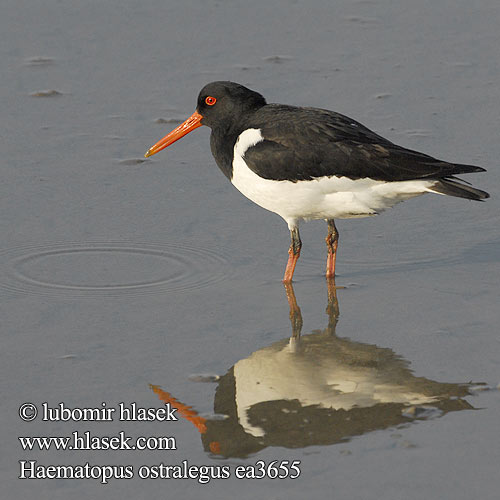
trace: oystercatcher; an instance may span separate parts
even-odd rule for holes
[[[263,96],[239,84],[227,81],[218,81],[207,84],[200,92],[194,114],[149,149],[144,156],[149,157],[170,145],[202,124],[211,128],[211,149],[217,165],[237,189],[258,205],[280,215],[287,223],[292,237],[283,283],[291,282],[302,244],[299,233],[300,220],[325,219],[329,225],[326,240],[328,250],[326,278],[334,277],[338,238],[338,232],[333,219],[374,216],[399,202],[430,192],[481,201],[489,197],[488,193],[472,187],[454,176],[458,174],[486,171],[481,167],[445,162],[419,152],[401,147],[380,136],[353,119],[335,112],[323,109],[276,104],[267,104]]]

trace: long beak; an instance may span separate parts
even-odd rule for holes
[[[195,111],[190,117],[159,141],[155,144],[146,152],[144,156],[147,157],[151,156],[155,154],[174,143],[188,133],[202,125],[201,123],[202,115]]]

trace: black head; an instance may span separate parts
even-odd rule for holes
[[[201,123],[211,128],[230,128],[232,124],[237,122],[240,117],[248,113],[258,109],[266,104],[266,100],[262,95],[234,82],[226,81],[218,81],[207,84],[201,91],[198,97],[197,104],[197,111],[202,117]]]
[[[241,118],[265,105],[266,101],[261,95],[241,85],[226,81],[208,83],[200,92],[196,111],[186,120],[154,145],[146,152],[145,156],[149,157],[172,144],[191,131],[203,125],[212,128],[212,135],[221,136],[229,132],[235,133],[241,125]]]

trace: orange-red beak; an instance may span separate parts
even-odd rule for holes
[[[174,143],[188,133],[202,125],[201,123],[202,115],[195,111],[190,117],[159,141],[155,144],[146,152],[144,156],[147,157],[151,156],[155,154]]]

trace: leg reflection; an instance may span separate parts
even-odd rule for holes
[[[283,283],[285,289],[289,307],[289,314],[292,330],[290,344],[298,345],[303,325],[303,321],[301,311],[298,305],[292,282],[287,283]],[[342,287],[337,287],[335,284],[335,278],[329,278],[326,280],[327,284],[327,294],[328,300],[327,302],[326,313],[328,317],[328,326],[325,332],[329,335],[335,335],[336,326],[339,318],[339,307],[337,295],[337,289]]]
[[[291,282],[286,282],[288,283],[283,283],[285,289],[290,311],[289,314],[292,329],[291,342],[293,338],[296,343],[300,337],[301,332],[303,324],[303,321],[300,308],[297,303],[296,297],[294,291],[293,286]]]

